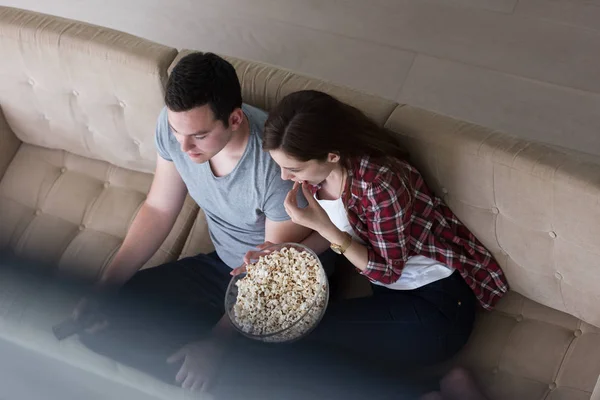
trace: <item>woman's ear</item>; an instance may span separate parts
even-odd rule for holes
[[[335,163],[339,162],[340,158],[340,155],[337,153],[329,153],[327,159],[327,161],[331,163]]]

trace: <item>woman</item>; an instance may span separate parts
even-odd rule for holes
[[[315,231],[304,243],[319,253],[329,247],[346,258],[362,274],[371,281],[373,296],[332,303],[319,326],[309,337],[316,342],[402,367],[435,363],[453,356],[466,342],[472,329],[477,304],[489,311],[508,288],[503,272],[490,253],[427,186],[419,172],[406,160],[394,134],[379,127],[357,109],[321,92],[308,90],[289,94],[271,111],[264,129],[263,147],[281,167],[282,178],[295,181],[295,186],[286,199],[285,207],[294,222]],[[299,208],[295,197],[300,188],[309,203],[307,207]]]

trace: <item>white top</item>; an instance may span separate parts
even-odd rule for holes
[[[411,290],[448,277],[454,272],[454,268],[447,266],[425,256],[417,255],[408,258],[403,269],[400,277],[396,282],[389,284],[384,284],[380,282],[371,282],[394,290]],[[364,245],[365,244],[356,234],[350,223],[344,206],[341,198],[334,200],[319,200],[315,193],[315,198],[328,215],[334,225],[339,229],[350,234],[354,240]]]

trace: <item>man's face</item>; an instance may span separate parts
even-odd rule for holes
[[[181,146],[182,151],[186,153],[194,163],[204,163],[208,161],[223,149],[230,141],[234,130],[238,128],[239,124],[234,114],[243,113],[239,110],[234,111],[230,117],[230,127],[226,128],[222,121],[216,119],[209,105],[204,105],[188,111],[180,112],[173,112],[167,108],[168,121],[172,132]],[[231,124],[232,116],[235,124]]]

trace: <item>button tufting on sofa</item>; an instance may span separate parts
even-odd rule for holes
[[[118,102],[118,103],[121,108],[125,108],[126,106],[125,102],[121,101]]]
[[[72,90],[72,95],[76,97],[79,96],[79,92],[76,90]]]
[[[497,207],[493,207],[491,210],[493,214],[499,214],[500,212],[498,208]]]
[[[519,315],[516,317],[516,321],[518,322],[522,322],[524,319],[523,315]]]
[[[583,333],[581,329],[578,329],[574,331],[574,336],[576,337],[580,337],[582,334]]]
[[[549,234],[550,237],[552,238],[556,238],[557,236],[557,235],[554,231],[550,231]]]
[[[558,272],[555,273],[555,278],[558,280],[562,280],[563,278],[562,274],[561,274]]]

